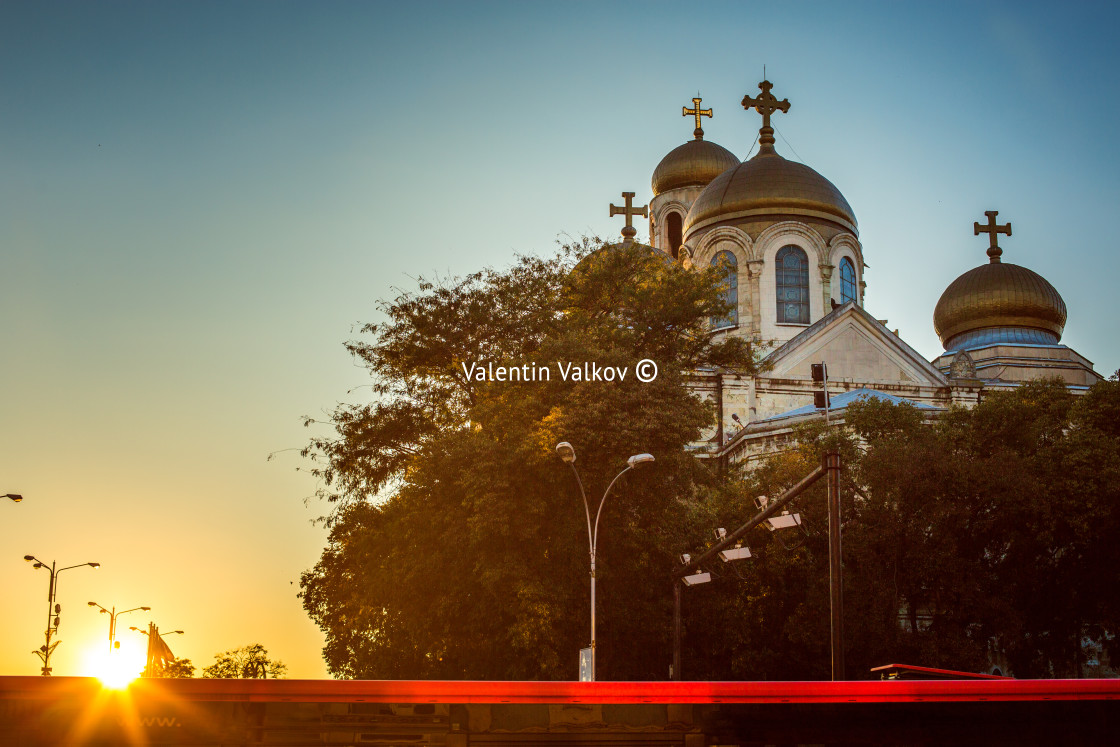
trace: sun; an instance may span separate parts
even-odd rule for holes
[[[131,681],[139,677],[144,665],[144,657],[142,653],[132,648],[126,647],[115,650],[111,653],[104,648],[98,647],[97,651],[90,651],[86,658],[85,671],[97,677],[106,688],[117,689],[126,689]]]

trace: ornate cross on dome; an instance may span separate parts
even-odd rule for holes
[[[751,98],[748,94],[742,101],[742,106],[748,110],[753,108],[763,116],[763,125],[760,131],[760,145],[763,150],[773,150],[774,138],[774,131],[770,123],[770,115],[777,111],[787,113],[791,105],[787,98],[779,102],[775,96],[770,92],[773,86],[767,79],[758,84],[762,92],[757,98]]]
[[[1011,225],[1009,222],[1001,226],[996,224],[996,217],[999,211],[984,211],[988,219],[988,224],[982,226],[979,222],[974,222],[974,235],[978,235],[982,232],[989,233],[990,246],[987,252],[991,263],[1001,263],[1002,250],[997,243],[997,234],[1002,233],[1008,236],[1012,235]]]
[[[711,108],[705,110],[700,108],[700,104],[702,100],[700,97],[693,97],[692,100],[694,105],[692,109],[686,107],[682,107],[682,116],[688,116],[693,115],[695,118],[695,125],[694,136],[696,140],[702,140],[704,135],[701,125],[701,117],[706,116],[712,119],[713,111]]]
[[[632,224],[632,218],[637,215],[648,218],[648,205],[638,208],[632,207],[632,201],[635,195],[635,192],[623,192],[622,195],[625,201],[625,207],[618,207],[610,203],[610,212],[609,217],[613,217],[620,214],[625,216],[626,224],[621,232],[624,239],[623,243],[630,243],[636,235],[636,230]]]

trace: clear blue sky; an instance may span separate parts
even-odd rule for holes
[[[320,636],[295,599],[299,574],[317,560],[326,532],[309,522],[324,510],[303,500],[316,489],[295,451],[308,440],[300,419],[368,396],[367,379],[341,348],[360,323],[377,319],[376,305],[421,274],[459,274],[549,249],[559,234],[616,236],[622,222],[606,215],[624,189],[648,202],[651,171],[665,153],[690,138],[692,123],[678,114],[698,90],[717,116],[703,125],[709,138],[745,157],[760,123],[738,103],[757,88],[763,66],[792,111],[775,117],[779,153],[809,164],[840,187],[857,214],[868,270],[867,308],[929,359],[941,352],[930,321],[937,297],[954,277],[985,261],[986,237],[973,238],[971,227],[990,208],[1015,226],[1003,258],[1041,273],[1063,294],[1070,311],[1064,340],[1106,375],[1120,367],[1114,285],[1120,261],[1112,231],[1120,190],[1117,142],[1120,13],[1114,4],[936,3],[212,3],[184,3],[3,3],[0,11],[0,490],[25,493],[24,503],[0,505],[0,574],[5,592],[0,674],[35,674],[48,578],[20,560],[26,552],[65,565],[97,559],[102,570],[75,569],[62,576],[63,617],[55,672],[83,673],[86,651],[103,643],[108,624],[84,605],[152,606],[157,625],[188,632],[169,640],[175,652],[204,665],[219,650],[258,641],[291,665],[292,676],[323,676]]]

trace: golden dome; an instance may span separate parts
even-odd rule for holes
[[[728,150],[717,144],[700,139],[695,139],[676,148],[664,157],[655,169],[652,178],[652,189],[654,196],[675,188],[689,186],[704,186],[728,169],[739,164],[738,158]]]
[[[935,330],[947,351],[954,342],[963,342],[965,334],[983,329],[1011,331],[1017,329],[1040,330],[1054,335],[1053,343],[1060,341],[1067,315],[1065,303],[1054,287],[1040,275],[1024,267],[1000,262],[997,254],[991,262],[968,271],[952,282],[942,295],[934,311]],[[994,341],[1014,339],[1004,335],[985,335]],[[970,334],[967,339],[978,337]]]
[[[834,185],[810,167],[781,157],[770,147],[763,147],[758,155],[724,172],[707,186],[693,204],[684,222],[685,240],[691,231],[713,223],[736,219],[770,215],[801,215],[827,220],[857,234],[856,220],[850,205]]]

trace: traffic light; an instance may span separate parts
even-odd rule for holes
[[[816,391],[814,394],[814,405],[816,409],[827,409],[830,405],[830,399],[827,392],[823,391]]]
[[[811,374],[813,382],[818,383],[824,383],[827,376],[826,363],[819,363],[817,364],[811,364]]]

